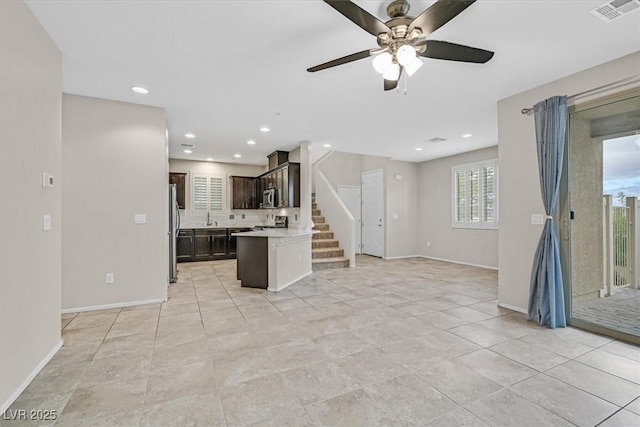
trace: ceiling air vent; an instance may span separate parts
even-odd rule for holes
[[[426,141],[426,142],[437,143],[442,142],[447,140],[445,138],[435,137],[427,140]]]
[[[182,143],[181,146],[187,148],[195,148],[195,144],[186,143]]]
[[[613,0],[595,8],[589,12],[593,15],[608,23],[613,21],[628,13],[640,8],[640,0]]]

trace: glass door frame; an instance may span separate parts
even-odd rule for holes
[[[571,176],[571,146],[570,142],[571,128],[571,115],[579,112],[635,97],[640,95],[640,88],[634,88],[611,95],[602,97],[592,101],[569,106],[569,114],[566,134],[558,203],[554,220],[559,241],[566,317],[568,326],[572,326],[636,344],[640,344],[640,337],[604,327],[590,322],[574,318],[572,314],[572,263],[571,240],[571,185],[569,177]]]

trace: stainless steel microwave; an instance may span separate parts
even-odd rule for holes
[[[268,189],[263,191],[262,208],[275,208],[276,200],[276,190],[277,189],[273,188],[272,189]]]

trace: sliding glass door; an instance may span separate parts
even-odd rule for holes
[[[638,271],[640,267],[640,242],[638,238],[640,210],[640,95],[637,91],[611,99],[576,108],[570,112],[568,141],[560,202],[559,223],[565,281],[568,319],[570,324],[636,342],[640,342],[640,287]]]

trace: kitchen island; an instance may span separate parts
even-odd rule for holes
[[[241,287],[261,288],[276,292],[281,290],[312,273],[311,254],[311,236],[318,231],[312,230],[297,230],[285,228],[274,228],[261,230],[236,233],[232,234],[237,238],[237,279],[241,281]]]

